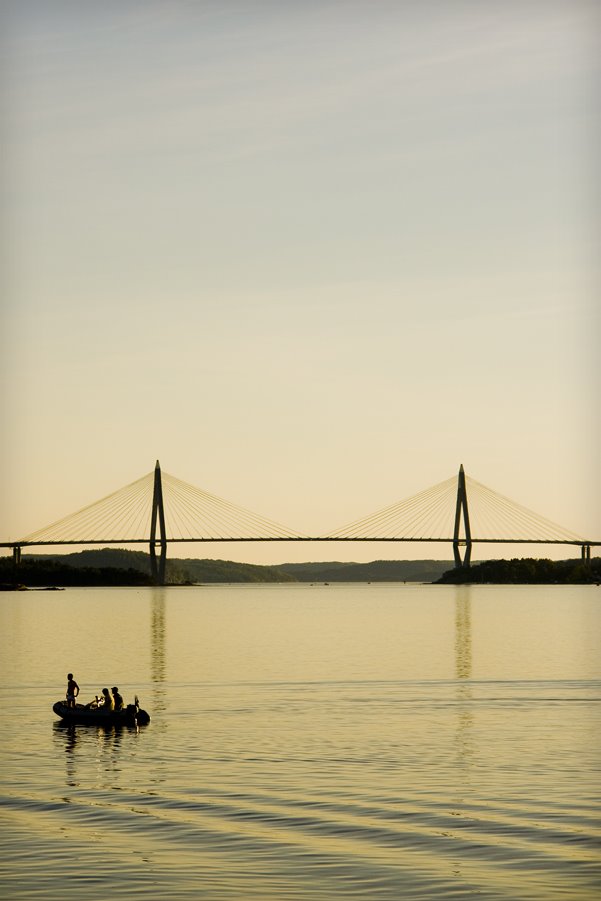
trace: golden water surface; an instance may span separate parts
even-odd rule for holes
[[[137,589],[75,589],[0,595],[0,680],[4,714],[0,755],[1,897],[8,899],[202,898],[211,899],[463,899],[591,899],[599,896],[601,867],[599,854],[601,589],[595,586],[440,586],[395,584],[353,585],[255,585]],[[65,692],[67,671],[73,671],[86,701],[106,686],[118,685],[127,702],[137,692],[153,720],[141,731],[62,726],[50,708]]]

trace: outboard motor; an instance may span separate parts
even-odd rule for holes
[[[146,725],[150,722],[150,715],[144,710],[140,708],[138,696],[136,694],[134,703],[127,705],[126,711],[128,715],[137,726]]]

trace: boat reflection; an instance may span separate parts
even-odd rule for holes
[[[70,724],[64,727],[65,736],[66,770],[66,784],[72,787],[77,787],[79,784],[76,779],[76,768],[75,753],[78,741],[77,729],[74,725]],[[61,726],[61,724],[54,724],[55,728]]]

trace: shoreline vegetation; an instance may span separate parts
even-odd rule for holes
[[[588,562],[578,559],[555,561],[547,559],[521,558],[494,560],[485,561],[471,566],[448,570],[436,583],[439,584],[599,584],[601,580],[601,557],[594,557]]]
[[[225,583],[425,582],[439,584],[598,584],[601,580],[601,558],[595,557],[588,565],[579,559],[556,561],[529,558],[506,560],[491,560],[456,569],[451,561],[429,560],[397,561],[380,560],[367,563],[322,562],[318,563],[295,563],[267,566],[212,559],[176,558],[167,561],[166,580],[169,585],[189,585]],[[149,553],[112,548],[103,548],[60,555],[52,554],[24,554],[19,566],[15,568],[11,557],[0,557],[0,590],[93,586],[147,586],[152,584]]]

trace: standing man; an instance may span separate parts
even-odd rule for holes
[[[80,690],[78,685],[74,678],[72,673],[69,673],[67,676],[68,681],[66,694],[67,704],[68,707],[76,707],[76,700],[75,700],[78,695]]]

